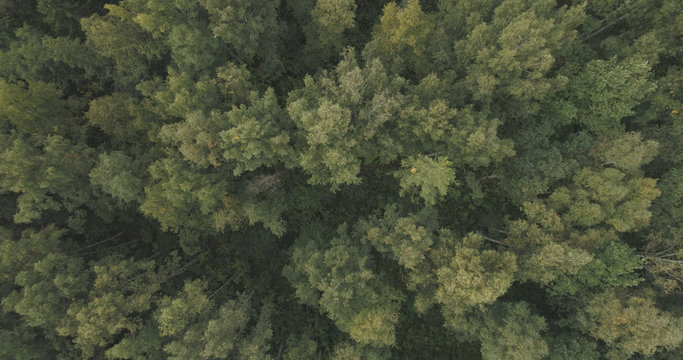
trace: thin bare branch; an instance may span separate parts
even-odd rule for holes
[[[505,246],[507,246],[509,245],[504,243],[504,242],[485,236],[484,235],[484,240],[497,244]]]
[[[281,359],[281,358],[285,343],[283,341],[280,346],[277,354],[276,359],[277,360]]]
[[[168,276],[164,279],[164,282],[169,280],[174,277],[181,274],[190,266],[198,262],[200,260],[196,258],[184,265],[176,271]]]
[[[126,246],[131,244],[139,242],[142,238],[138,238],[133,240],[113,246],[92,251],[88,252],[84,252],[75,254],[74,255],[84,256],[82,255],[89,255],[111,250]]]
[[[216,294],[231,282],[236,276],[236,274],[234,274],[219,287],[208,297],[209,299],[213,298]]]
[[[107,242],[115,239],[123,235],[123,231],[118,233],[112,236],[97,242],[86,246],[74,251],[74,253],[77,253],[82,251],[96,246]]]
[[[641,258],[654,261],[658,261],[675,264],[678,265],[683,266],[683,260],[674,260],[661,257],[645,255],[641,254],[636,255]]]
[[[622,20],[626,18],[630,13],[626,13],[615,21],[608,24],[595,31],[582,39],[583,42],[587,41],[605,31],[613,26],[617,24]]]

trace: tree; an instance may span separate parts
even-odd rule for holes
[[[355,2],[347,0],[341,1],[317,0],[307,4],[291,4],[299,20],[302,24],[306,42],[302,50],[302,62],[310,69],[315,69],[322,64],[327,63],[336,58],[344,46],[348,45],[348,41],[344,35],[350,29],[355,28],[355,19],[357,6]]]
[[[447,358],[518,359],[681,358],[682,201],[683,73],[679,0],[409,0],[405,1],[297,0],[87,0],[0,0],[0,357],[11,359],[378,359]]]
[[[171,359],[226,359],[235,356],[263,359],[269,359],[268,352],[268,342],[272,335],[270,320],[270,311],[267,306],[261,309],[261,313],[255,324],[249,326],[253,311],[250,305],[249,296],[242,296],[235,300],[229,300],[215,310],[211,296],[205,295],[206,285],[198,281],[187,281],[184,286],[182,292],[175,298],[166,297],[162,299],[160,306],[155,315],[161,335],[170,336],[173,340],[164,346],[164,351],[169,354]]]
[[[143,78],[151,61],[159,59],[165,53],[165,48],[160,40],[155,39],[144,31],[133,19],[133,13],[115,5],[109,4],[106,8],[110,11],[106,16],[94,15],[81,19],[81,25],[87,38],[87,44],[103,57],[111,59],[118,74],[117,78],[125,84],[134,84],[137,79]]]
[[[427,206],[436,204],[439,199],[446,195],[448,188],[455,180],[455,171],[449,167],[450,162],[445,157],[429,158],[415,158],[411,157],[402,161],[402,170],[394,176],[400,179],[401,195],[418,193]]]
[[[633,114],[632,108],[636,106],[645,96],[649,92],[654,90],[654,86],[648,81],[647,76],[650,69],[648,62],[635,57],[621,62],[614,58],[607,61],[596,60],[587,64],[585,69],[568,86],[574,89],[581,89],[580,92],[573,90],[577,97],[574,102],[579,110],[577,115],[579,123],[584,126],[590,131],[600,134],[608,130],[621,128],[620,119]]]
[[[51,225],[40,230],[26,229],[17,240],[10,230],[3,229],[0,245],[2,252],[0,259],[0,271],[3,275],[4,281],[0,293],[3,309],[3,326],[8,321],[11,326],[3,329],[4,339],[17,341],[8,344],[7,351],[16,350],[6,354],[8,358],[25,356],[29,358],[35,354],[76,357],[81,356],[68,339],[61,337],[58,329],[71,321],[66,313],[69,306],[78,299],[82,299],[87,293],[91,279],[82,258],[66,254],[68,240],[64,238],[66,231]],[[29,339],[38,340],[36,344],[30,345]]]
[[[323,73],[317,80],[308,76],[304,81],[304,88],[292,92],[289,96],[287,110],[290,117],[299,130],[293,140],[295,148],[301,149],[298,157],[299,165],[311,176],[308,183],[329,185],[334,192],[343,184],[358,184],[361,180],[358,175],[362,161],[378,161],[385,164],[395,159],[400,146],[390,135],[381,130],[391,118],[391,114],[398,111],[402,98],[399,91],[402,85],[401,79],[388,77],[380,62],[373,62],[362,69],[358,67],[352,50],[344,52],[344,58],[333,73]]]
[[[41,82],[30,83],[25,86],[16,85],[1,81],[0,86],[0,103],[3,109],[0,116],[7,119],[20,133],[45,135],[50,134],[64,134],[77,129],[72,128],[78,125],[75,121],[75,113],[78,109],[78,103],[65,101],[62,97],[61,91],[52,85]]]
[[[681,330],[680,318],[672,317],[670,313],[663,312],[656,308],[650,299],[638,296],[623,297],[611,290],[597,295],[591,299],[584,310],[577,315],[577,319],[582,327],[593,336],[605,342],[609,348],[608,357],[613,359],[629,357],[637,353],[647,356],[654,354],[657,350],[676,347],[682,340],[683,334]]]
[[[169,229],[176,232],[182,229],[201,229],[205,231],[215,231],[223,229],[230,219],[232,207],[230,198],[226,192],[229,188],[229,183],[215,174],[197,172],[177,157],[172,157],[160,160],[151,165],[149,171],[154,182],[145,187],[145,197],[140,207],[141,211],[159,221],[163,229]]]
[[[106,134],[119,141],[123,141],[144,136],[146,130],[150,129],[150,124],[145,121],[147,119],[136,116],[136,103],[134,99],[121,93],[114,93],[110,95],[99,97],[91,101],[86,116],[90,123],[102,130]]]
[[[98,348],[110,346],[120,334],[127,332],[135,332],[141,328],[141,314],[150,309],[152,305],[152,295],[158,290],[165,276],[162,272],[156,272],[154,261],[143,261],[123,260],[116,256],[110,256],[102,259],[92,266],[94,281],[87,298],[71,303],[66,313],[70,316],[70,322],[61,326],[56,330],[62,335],[73,336],[75,345],[82,351],[83,358],[90,358]]]
[[[429,68],[428,62],[432,59],[433,48],[437,46],[441,35],[435,28],[432,18],[423,12],[418,0],[410,0],[402,8],[393,1],[384,7],[380,23],[376,29],[373,38],[366,46],[362,56],[369,61],[378,58],[387,68],[390,72],[405,75],[415,74],[422,76],[426,75],[425,71]]]
[[[449,262],[440,267],[436,272],[439,286],[434,298],[442,305],[442,309],[447,325],[457,329],[463,327],[465,319],[464,314],[470,309],[493,303],[498,298],[503,295],[512,284],[517,268],[514,254],[506,251],[482,250],[483,238],[477,234],[471,234],[462,239],[462,243],[455,248],[455,256],[451,258]]]
[[[377,346],[389,346],[395,343],[395,326],[398,320],[398,312],[402,297],[400,293],[384,281],[380,275],[373,273],[367,251],[367,247],[354,245],[348,233],[346,227],[342,226],[337,230],[337,234],[327,246],[323,241],[323,235],[312,230],[306,237],[300,239],[301,247],[295,248],[292,256],[294,265],[287,268],[285,274],[295,286],[297,297],[304,303],[318,308],[334,321],[341,330],[347,333],[356,341],[362,344],[371,344]]]
[[[224,41],[234,50],[233,60],[240,62],[261,62],[265,72],[270,73],[279,65],[279,61],[276,46],[280,26],[277,21],[277,9],[280,1],[261,1],[257,2],[238,0],[201,0],[200,4],[209,14],[210,22],[209,26],[214,36]]]
[[[0,167],[6,175],[0,184],[2,187],[0,191],[18,193],[17,202],[17,212],[14,216],[16,223],[30,223],[39,219],[44,212],[65,209],[70,216],[79,216],[79,208],[90,204],[92,193],[87,185],[87,174],[93,163],[93,150],[83,143],[75,143],[59,135],[50,135],[44,138],[30,139],[16,136],[6,137],[7,142],[4,151],[0,156]],[[72,224],[78,229],[77,222]]]
[[[481,343],[482,359],[490,360],[497,359],[540,359],[549,354],[549,347],[541,333],[547,327],[544,318],[533,313],[525,302],[518,303],[501,303],[488,309],[481,316],[476,323],[472,325]]]

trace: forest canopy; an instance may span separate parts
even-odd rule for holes
[[[58,359],[284,359],[454,359],[517,360],[683,359],[683,82],[683,2],[671,0],[0,0],[0,359]]]

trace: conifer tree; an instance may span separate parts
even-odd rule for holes
[[[527,359],[680,359],[682,351],[683,219],[682,20],[680,0],[374,0],[116,0],[0,0],[0,358],[5,359]]]

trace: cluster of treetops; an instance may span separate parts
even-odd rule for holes
[[[0,359],[247,359],[298,360],[407,359],[564,360],[683,359],[683,44],[683,1],[667,0],[0,0]]]

